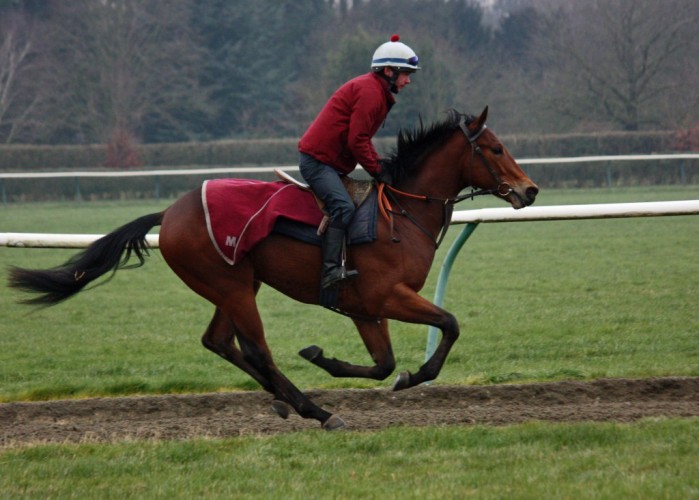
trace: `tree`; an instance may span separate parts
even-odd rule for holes
[[[31,113],[37,102],[36,96],[32,96],[26,87],[27,81],[24,77],[31,71],[34,52],[34,38],[32,26],[27,21],[22,12],[5,8],[0,24],[0,142],[11,143],[16,135],[20,134],[27,118]]]
[[[323,19],[331,14],[330,5],[323,0],[307,0],[303,2],[280,2],[276,0],[257,0],[253,2],[246,0],[197,0],[197,15],[194,21],[195,28],[201,35],[207,55],[206,62],[202,76],[202,84],[208,89],[217,109],[210,121],[215,137],[260,135],[277,136],[288,133],[289,112],[297,107],[289,101],[289,87],[299,80],[303,65],[309,54],[309,38],[315,30],[306,28],[323,24]]]
[[[551,103],[558,112],[575,120],[584,120],[595,123],[608,122],[624,130],[637,130],[646,125],[658,126],[658,108],[665,105],[670,94],[685,94],[697,86],[698,81],[688,81],[678,78],[677,70],[685,64],[696,66],[694,55],[697,47],[693,31],[698,21],[692,0],[596,0],[576,3],[557,10],[549,17],[546,29],[542,31],[535,49],[545,70],[543,81],[547,95],[551,95]],[[673,113],[682,113],[690,103],[683,102],[676,105]]]
[[[51,42],[46,55],[50,66],[43,76],[42,89],[49,108],[46,112],[58,118],[45,140],[53,142],[109,142],[111,137],[140,139],[147,137],[157,140],[187,140],[192,134],[182,117],[202,109],[205,99],[199,98],[197,74],[200,53],[189,32],[190,5],[188,1],[151,0],[145,3],[135,0],[74,0],[70,2],[54,1],[49,23],[45,26],[46,36]]]

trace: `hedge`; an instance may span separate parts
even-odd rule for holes
[[[139,145],[135,147],[142,166],[152,167],[286,165],[296,163],[298,155],[296,147],[298,138],[283,139],[260,139]],[[675,140],[675,132],[667,131],[653,132],[614,132],[590,134],[543,135],[537,136],[511,135],[502,137],[503,142],[516,158],[531,158],[557,156],[638,154],[671,151]],[[107,157],[107,145],[95,145],[47,146],[43,145],[2,145],[0,149],[0,171],[45,171],[79,169],[102,169]],[[374,141],[377,148],[381,153],[388,153],[395,145],[395,138],[379,138]]]

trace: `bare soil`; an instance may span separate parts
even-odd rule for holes
[[[315,390],[307,392],[316,403],[344,419],[349,430],[370,431],[394,426],[459,425],[505,425],[531,421],[569,422],[590,421],[630,422],[649,417],[699,417],[699,377],[643,379],[603,379],[589,382],[573,381],[534,384],[479,386],[422,386],[399,392],[382,389],[342,390]],[[0,404],[0,447],[20,446],[33,443],[94,442],[112,442],[126,440],[176,440],[203,437],[215,438],[248,435],[265,435],[320,428],[318,422],[301,418],[294,413],[285,421],[271,411],[271,396],[263,392],[241,392],[186,395],[174,395],[10,403]]]

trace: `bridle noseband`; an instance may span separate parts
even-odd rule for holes
[[[380,209],[382,214],[391,226],[392,239],[396,242],[400,241],[393,233],[393,223],[392,218],[393,214],[405,216],[424,233],[434,240],[435,248],[439,247],[446,233],[451,221],[451,215],[453,211],[453,205],[467,199],[472,199],[478,196],[496,194],[504,198],[514,191],[510,185],[503,181],[492,166],[476,141],[488,127],[484,124],[477,132],[472,134],[469,130],[463,115],[458,125],[471,146],[471,168],[469,174],[471,178],[476,153],[478,153],[487,169],[498,185],[495,189],[487,189],[473,190],[469,193],[452,198],[438,198],[425,195],[418,195],[404,192],[385,184],[381,184],[379,188]],[[440,201],[444,207],[444,220],[440,233],[436,238],[402,207],[396,198],[395,194],[426,201]],[[386,198],[387,194],[401,211],[394,211]]]

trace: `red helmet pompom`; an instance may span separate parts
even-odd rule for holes
[[[390,41],[393,42],[398,42],[400,40],[400,36],[398,34],[394,34],[390,37]]]

